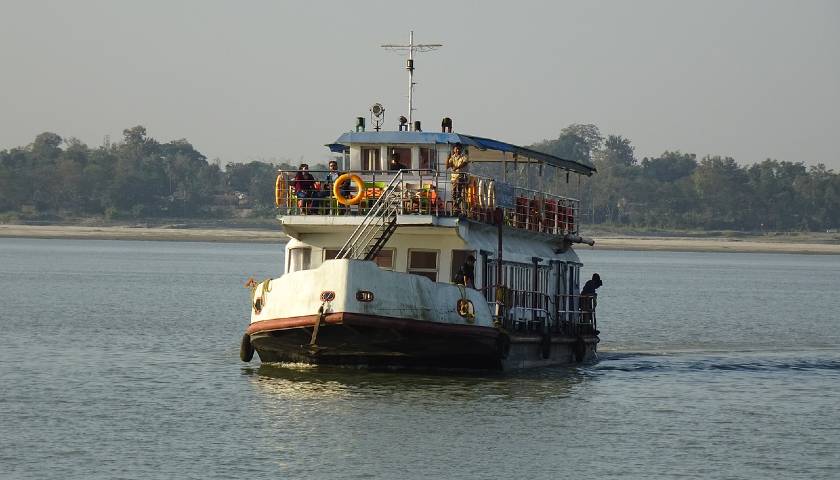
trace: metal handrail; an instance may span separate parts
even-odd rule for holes
[[[413,213],[445,217],[464,217],[483,223],[494,223],[493,208],[479,200],[476,192],[472,189],[464,209],[454,204],[449,173],[426,169],[416,170],[406,170],[396,171],[374,171],[356,172],[366,181],[377,182],[378,178],[389,177],[389,185],[399,187],[403,202],[399,208],[400,215]],[[580,200],[533,189],[511,185],[515,205],[502,207],[503,217],[506,224],[513,228],[557,235],[578,234],[581,217]],[[301,210],[306,213],[340,215],[354,213],[368,213],[377,205],[356,207],[334,205],[335,199],[331,192],[321,192],[322,197],[308,198],[302,201],[310,207]],[[468,179],[499,182],[489,176],[468,174]],[[291,194],[294,171],[280,171],[280,174],[286,175]],[[292,195],[287,195],[285,208],[291,213],[294,209]],[[313,174],[322,175],[330,171],[309,171]]]
[[[396,187],[402,180],[402,170],[393,177],[388,185],[384,189],[366,215],[354,230],[339,251],[336,257],[340,259],[347,258],[361,258],[360,255],[364,253],[364,248],[368,247],[373,239],[378,229],[385,225],[385,219],[395,216],[398,212],[391,198],[400,192]],[[363,245],[361,252],[358,248],[359,244]]]

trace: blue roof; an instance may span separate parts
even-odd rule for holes
[[[339,151],[339,145],[349,146],[351,144],[386,144],[390,145],[409,144],[454,144],[458,143],[484,150],[492,150],[511,153],[541,161],[549,165],[587,175],[591,175],[596,171],[595,167],[587,163],[569,160],[530,149],[491,139],[456,133],[447,133],[407,131],[390,131],[380,132],[372,131],[370,132],[350,132],[343,134],[332,144],[327,145],[333,151]]]

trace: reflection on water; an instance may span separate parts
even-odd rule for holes
[[[446,403],[454,400],[463,401],[479,401],[487,399],[526,401],[544,401],[571,396],[575,387],[587,377],[579,367],[562,367],[509,372],[452,373],[448,372],[371,371],[362,369],[296,364],[279,364],[265,363],[256,368],[244,368],[243,373],[251,377],[251,382],[261,394],[272,400],[304,399],[311,400],[331,398],[398,398],[409,401],[412,396],[427,401]]]

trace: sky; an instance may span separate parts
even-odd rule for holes
[[[395,129],[399,115],[407,115],[407,75],[404,57],[380,47],[384,43],[407,43],[410,29],[418,43],[442,43],[442,49],[415,55],[415,116],[427,131],[439,130],[441,117],[452,117],[455,131],[524,145],[556,137],[570,123],[593,123],[604,133],[629,137],[640,160],[672,149],[704,155],[732,156],[742,166],[770,158],[840,168],[840,1],[650,1],[390,1],[386,2],[214,1],[90,1],[0,0],[0,149],[28,145],[40,132],[51,131],[98,147],[108,134],[113,142],[122,138],[122,129],[142,124],[160,142],[185,138],[210,159],[223,163],[257,160],[318,163],[330,157],[325,145],[354,127],[356,116],[368,117],[371,104],[384,104],[386,129]]]

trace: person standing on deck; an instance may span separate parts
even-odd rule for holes
[[[597,305],[597,289],[604,284],[603,283],[598,273],[594,273],[591,279],[586,282],[580,294],[580,308],[583,313],[583,318],[584,322],[592,322],[592,315]]]
[[[312,213],[313,207],[313,198],[316,192],[315,187],[315,179],[309,172],[309,168],[308,164],[302,163],[294,178],[294,186],[295,194],[298,199],[298,208],[305,214]]]
[[[338,169],[338,162],[335,160],[330,160],[328,164],[328,170],[321,193],[321,198],[327,198],[334,199],[333,187],[336,181],[342,174]],[[336,206],[338,209],[338,213],[345,213],[349,211],[349,207],[341,204],[332,200],[328,200],[330,212],[334,212]],[[341,194],[346,197],[350,194],[350,182],[347,182],[341,186],[340,191]]]
[[[455,278],[455,284],[463,285],[469,288],[475,288],[475,276],[474,267],[476,259],[473,255],[468,255],[464,264],[460,268]]]
[[[451,154],[446,162],[446,168],[451,170],[451,174],[452,196],[454,207],[459,212],[465,210],[464,201],[464,191],[467,181],[468,166],[470,162],[468,155],[462,152],[462,148],[461,144],[454,144]]]

